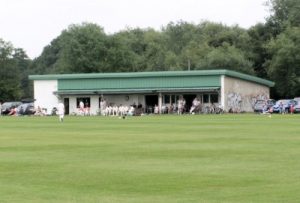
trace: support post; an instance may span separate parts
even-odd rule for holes
[[[225,77],[223,74],[221,77],[221,93],[220,97],[221,101],[221,105],[224,111],[226,109],[225,102]]]
[[[162,94],[160,91],[158,97],[158,102],[159,114],[163,113],[161,112],[162,108]]]

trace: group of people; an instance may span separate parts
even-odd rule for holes
[[[177,114],[180,115],[184,112],[184,109],[186,104],[186,100],[181,96],[178,101],[178,105],[177,103],[178,107]]]
[[[18,111],[16,106],[13,106],[10,110],[8,114],[6,115],[13,116],[17,116],[18,115]]]
[[[132,105],[128,107],[128,106],[119,105],[119,106],[116,105],[112,106],[110,105],[105,108],[106,109],[101,109],[101,115],[106,116],[119,116],[130,115],[134,115],[135,109]]]
[[[47,114],[46,109],[42,108],[39,106],[36,108],[35,114],[34,112],[34,115],[39,116],[45,116]]]
[[[142,105],[136,105],[134,102],[132,105],[128,106],[120,104],[120,105],[107,104],[107,103],[106,99],[101,99],[100,104],[100,115],[107,116],[123,116],[130,115],[128,116],[134,115],[137,113],[138,109],[142,108]]]
[[[154,114],[160,114],[158,113],[167,114],[165,113],[172,114],[176,114],[181,115],[186,112],[189,112],[190,114],[201,113],[217,113],[215,114],[222,113],[223,111],[223,109],[221,105],[218,105],[218,106],[213,103],[212,103],[208,105],[202,105],[201,101],[199,97],[195,97],[192,102],[192,104],[188,110],[188,106],[186,105],[186,101],[182,95],[178,100],[176,105],[175,103],[173,104],[165,105],[161,107],[161,111],[158,106],[159,105],[155,105],[154,108]]]
[[[275,112],[278,112],[280,114],[284,114],[289,113],[293,114],[295,111],[295,107],[293,103],[292,103],[286,107],[283,103],[284,102],[279,102],[278,107],[278,111]],[[272,114],[274,111],[273,106],[269,106],[266,102],[263,106],[262,113],[265,114]]]
[[[30,115],[41,116],[45,116],[47,114],[46,109],[42,108],[39,105],[36,109],[32,108],[29,113],[29,110],[25,110],[27,109],[26,106],[24,108],[22,105],[18,107],[17,106],[13,106],[10,110],[7,115],[12,116]]]
[[[186,100],[181,96],[178,100],[177,103],[177,107],[176,104],[171,104],[167,106],[162,106],[160,111],[160,109],[159,109],[158,105],[155,105],[154,108],[154,114],[165,113],[171,114],[172,113],[176,113],[180,115],[185,111]]]
[[[197,97],[193,100],[192,104],[192,108],[191,106],[190,111],[191,115],[193,113],[199,112],[201,109],[201,103],[199,98]]]
[[[65,111],[65,107],[63,103],[61,102],[59,102],[57,108],[55,108],[55,114],[58,115],[60,123],[61,122],[65,121],[64,120]],[[45,109],[44,109],[39,106],[38,106],[34,115],[39,116],[43,116],[47,114]]]
[[[79,109],[78,107],[79,113],[79,115],[85,116],[86,115],[90,115],[90,107],[88,103],[86,103],[84,104],[82,100],[79,102]]]

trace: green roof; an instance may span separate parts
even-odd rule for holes
[[[271,87],[273,87],[275,83],[271,81],[260,78],[253,76],[237,72],[228,70],[196,70],[192,71],[172,71],[150,72],[138,72],[116,73],[97,73],[75,74],[67,74],[45,75],[30,75],[29,78],[31,80],[54,80],[65,81],[70,80],[93,79],[122,79],[127,78],[127,80],[136,79],[144,80],[147,78],[163,78],[163,79],[175,77],[185,77],[187,78],[193,76],[193,77],[200,76],[219,76],[223,75],[240,79],[252,82]],[[213,84],[209,84],[210,86]],[[217,85],[212,85],[215,86]]]

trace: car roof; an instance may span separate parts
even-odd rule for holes
[[[16,105],[20,105],[21,103],[22,102],[15,101],[13,102],[6,102],[1,105],[3,106]]]
[[[24,106],[33,105],[35,104],[31,102],[29,103],[23,103],[19,106]]]
[[[8,103],[6,104],[15,103],[22,103],[19,101],[12,101],[8,102],[4,102],[3,104]]]

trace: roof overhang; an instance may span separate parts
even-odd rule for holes
[[[75,74],[67,74],[45,75],[30,75],[29,78],[31,80],[61,80],[84,79],[103,79],[107,78],[110,79],[115,78],[119,79],[126,78],[140,78],[145,79],[143,78],[164,77],[168,77],[199,76],[220,76],[222,75],[236,78],[256,83],[270,87],[274,87],[275,83],[271,81],[256,77],[252,75],[245,74],[234,71],[223,69],[219,69],[217,70],[205,70],[183,71],[172,71],[150,72],[138,72],[116,73],[97,73]]]
[[[63,90],[55,91],[54,94],[59,95],[92,95],[113,94],[146,94],[167,93],[198,93],[219,92],[220,88],[221,87],[204,87],[202,88],[174,88],[154,89],[112,89],[92,90]]]

